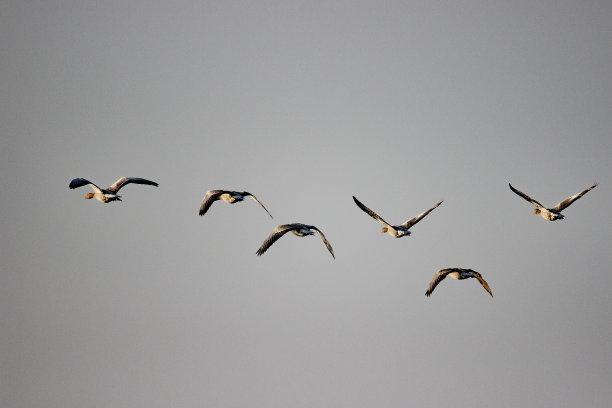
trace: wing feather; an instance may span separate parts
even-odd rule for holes
[[[199,211],[199,215],[202,216],[206,213],[211,206],[222,194],[227,193],[227,191],[223,190],[209,190],[202,199]]]
[[[319,235],[323,241],[325,245],[331,254],[334,259],[335,259],[335,255],[333,250],[330,244],[327,240],[323,233],[317,228],[313,226],[310,226],[310,228],[316,230]]]
[[[493,297],[492,291],[491,290],[487,282],[483,279],[481,274],[477,272],[474,271],[474,273],[477,279],[486,291]]]
[[[377,220],[383,224],[388,227],[392,227],[390,224],[383,219],[377,214],[362,203],[354,196],[353,195],[353,199],[356,204],[360,209],[373,218]]]
[[[128,184],[143,184],[147,185],[158,186],[158,183],[145,179],[141,178],[129,177],[123,177],[119,179],[107,189],[115,193],[116,193],[123,187]]]
[[[81,187],[87,185],[91,185],[93,189],[97,192],[102,193],[101,189],[98,186],[91,182],[83,178],[74,178],[70,183],[68,188],[73,189]]]
[[[259,257],[275,242],[288,232],[300,228],[303,224],[286,224],[284,225],[280,225],[274,228],[274,229],[270,234],[264,241],[261,246],[256,253]]]
[[[401,227],[408,229],[410,228],[421,220],[437,207],[442,204],[443,201],[440,201],[430,209],[423,212],[402,224]]]
[[[554,207],[551,209],[560,212],[567,207],[587,193],[598,185],[596,182],[595,184],[579,193],[578,193],[567,198],[559,203]]]
[[[524,193],[516,189],[509,183],[509,186],[511,190],[521,197],[530,202],[534,205],[541,209],[542,209],[546,208],[537,201],[533,199]]]
[[[447,275],[453,271],[453,269],[442,269],[437,271],[434,275],[434,276],[430,282],[427,290],[425,294],[426,296],[430,296],[438,284],[447,277]]]
[[[269,215],[273,220],[273,218],[272,216],[263,204],[252,194],[248,192],[243,192],[242,194],[245,196],[249,196],[255,200]]]

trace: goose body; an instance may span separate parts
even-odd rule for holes
[[[230,204],[243,201],[245,197],[250,197],[254,199],[268,214],[272,218],[273,218],[264,205],[252,194],[248,192],[244,191],[242,192],[226,190],[209,190],[202,199],[199,211],[199,215],[202,216],[205,214],[215,201],[222,200]]]
[[[147,185],[158,186],[158,183],[142,178],[126,177],[122,177],[113,184],[105,189],[100,188],[95,184],[83,178],[76,178],[71,181],[69,185],[70,189],[78,188],[86,185],[90,185],[94,191],[93,193],[89,193],[84,197],[88,199],[94,198],[101,202],[106,203],[114,201],[121,201],[121,196],[118,195],[119,190],[126,185],[131,183],[136,184],[143,184]]]
[[[362,203],[353,195],[353,199],[356,205],[364,212],[383,224],[382,233],[387,233],[396,238],[400,238],[404,236],[408,236],[412,233],[408,230],[441,204],[443,201],[438,202],[437,204],[400,225],[391,225],[381,217]]]
[[[259,257],[275,242],[288,232],[291,232],[297,236],[303,237],[304,236],[313,235],[316,233],[320,236],[331,255],[335,259],[334,251],[322,232],[315,226],[298,223],[294,223],[290,224],[280,225],[274,228],[270,235],[265,239],[260,248],[256,252]]]
[[[486,291],[493,297],[492,291],[486,281],[483,279],[481,274],[471,269],[457,268],[446,268],[437,271],[434,276],[430,283],[426,292],[426,296],[430,296],[434,290],[437,285],[448,276],[455,279],[460,280],[471,278],[476,278]]]
[[[560,219],[564,219],[564,217],[561,213],[561,211],[569,206],[588,192],[597,186],[597,183],[586,189],[565,199],[552,208],[546,208],[537,201],[533,199],[526,194],[516,189],[509,183],[509,186],[512,191],[527,201],[531,203],[536,207],[533,211],[534,214],[540,214],[545,220],[554,221]]]

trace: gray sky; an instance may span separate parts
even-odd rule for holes
[[[612,138],[612,4],[608,2],[381,2],[9,1],[0,3],[0,398],[3,407],[434,407],[515,406],[608,407],[612,400],[611,232]],[[106,204],[82,199],[90,189],[68,190],[70,179],[81,176],[107,187],[123,175],[157,180],[159,187],[129,186],[122,190],[124,202]],[[324,232],[337,253],[334,261],[318,237],[284,236],[260,258],[254,253],[275,225],[290,222],[313,223]],[[508,190],[508,182],[550,207],[596,181],[601,185],[564,211],[564,221],[548,222],[531,213],[532,206]],[[412,229],[412,236],[396,240],[380,232],[380,225],[353,205],[352,194],[392,223],[400,223],[444,199],[444,203]],[[252,199],[232,206],[217,202],[203,218],[197,215],[200,200],[209,188],[245,190],[255,193],[274,216],[273,221]],[[435,271],[452,265],[480,270],[494,292],[493,300],[475,280],[445,280],[429,299],[423,295]]]

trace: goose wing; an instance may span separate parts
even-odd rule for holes
[[[83,178],[74,178],[70,183],[68,188],[73,189],[81,187],[87,185],[91,185],[95,192],[102,193],[101,189],[98,186],[91,182]]]
[[[215,201],[218,200],[221,195],[229,192],[224,190],[209,190],[202,199],[199,211],[199,215],[202,216],[204,215]]]
[[[454,271],[454,269],[450,268],[446,268],[448,269],[442,269],[437,271],[434,275],[434,276],[430,282],[427,290],[425,294],[426,296],[430,296],[438,284],[447,277],[448,274]]]
[[[596,182],[595,184],[581,192],[571,196],[562,201],[554,207],[552,209],[556,211],[560,212],[567,207],[587,193],[598,185]]]
[[[481,274],[477,272],[474,271],[473,273],[474,273],[476,278],[487,292],[493,297],[492,291],[486,281],[483,279]]]
[[[317,232],[323,241],[325,245],[331,254],[334,259],[335,259],[334,251],[333,250],[330,244],[327,240],[322,232],[317,228],[313,226],[310,226],[310,229],[317,231]]]
[[[145,179],[141,178],[129,177],[123,177],[119,179],[107,189],[110,191],[116,193],[123,187],[128,184],[132,183],[137,184],[143,184],[147,185],[158,186],[158,183]]]
[[[248,192],[243,192],[241,193],[245,196],[249,196],[255,200],[269,215],[272,219],[273,218],[272,216],[263,204],[252,194]]]
[[[431,208],[419,214],[411,219],[407,221],[404,224],[400,225],[404,228],[408,229],[410,228],[417,223],[426,216],[432,211],[440,205],[444,201],[440,201],[435,205]]]
[[[542,209],[546,208],[537,201],[533,199],[524,193],[516,189],[509,183],[509,186],[512,191],[521,197],[530,202],[537,207],[541,209]]]
[[[266,252],[266,251],[271,245],[288,232],[294,230],[301,228],[304,224],[287,224],[283,225],[280,225],[274,228],[274,229],[270,234],[264,241],[261,246],[256,253],[259,256]]]
[[[353,199],[357,206],[363,211],[386,226],[391,228],[393,227],[373,211],[366,206],[362,203],[354,196],[353,195]]]

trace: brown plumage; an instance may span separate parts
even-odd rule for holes
[[[335,259],[334,251],[322,232],[317,228],[315,226],[298,223],[293,223],[291,224],[280,225],[274,228],[270,235],[266,238],[256,253],[260,256],[275,242],[288,232],[291,232],[296,235],[302,237],[308,235],[314,235],[315,231],[320,237],[334,259]]]
[[[158,186],[158,183],[143,178],[127,177],[122,177],[112,185],[105,189],[99,187],[93,183],[83,178],[76,178],[71,181],[69,185],[70,189],[78,188],[89,184],[93,189],[95,193],[88,193],[84,198],[89,199],[94,198],[101,202],[106,203],[114,201],[121,201],[121,197],[117,194],[121,188],[130,183]]]
[[[420,221],[432,211],[440,205],[443,201],[438,202],[436,205],[412,218],[400,225],[395,226],[391,225],[381,217],[358,200],[354,195],[353,199],[356,205],[364,212],[383,224],[381,232],[385,233],[385,232],[396,238],[400,238],[404,236],[408,236],[412,233],[408,230]]]
[[[536,207],[533,211],[534,214],[540,214],[542,218],[550,221],[554,221],[560,219],[564,219],[564,217],[561,213],[561,211],[569,206],[588,192],[597,186],[596,182],[590,187],[578,193],[567,198],[551,208],[546,208],[537,201],[526,194],[516,189],[509,183],[509,186],[512,191],[527,201],[536,206]]]
[[[252,194],[248,192],[244,191],[240,192],[236,191],[224,190],[209,190],[202,199],[199,211],[199,215],[202,216],[205,214],[215,201],[222,200],[228,203],[232,204],[243,201],[245,197],[251,197],[268,213],[271,218],[273,218],[264,205]]]
[[[471,269],[457,268],[445,268],[437,271],[430,283],[426,292],[426,296],[430,296],[434,290],[437,285],[448,276],[449,276],[455,279],[461,280],[469,278],[476,278],[487,292],[493,297],[492,291],[486,281],[483,279],[481,274]]]

